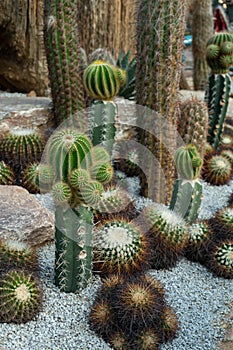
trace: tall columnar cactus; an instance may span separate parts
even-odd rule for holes
[[[150,197],[157,202],[168,202],[172,191],[172,185],[175,172],[172,155],[175,151],[176,147],[176,129],[178,106],[177,96],[178,96],[182,57],[183,39],[185,28],[185,12],[187,0],[138,0],[137,9],[137,36],[136,91],[136,103],[156,111],[162,119],[166,121],[166,132],[161,128],[155,137],[147,131],[153,132],[158,129],[158,121],[155,117],[148,116],[148,113],[138,115],[137,125],[145,131],[140,132],[139,139],[142,144],[148,147],[159,163],[161,167],[156,166],[156,171],[152,170],[151,162],[155,159],[145,159],[145,155],[142,155],[144,163],[148,170],[147,179],[142,178],[142,191],[144,196],[148,196],[148,189],[157,188],[157,190],[151,192]],[[166,185],[163,184],[164,177],[165,175]]]
[[[231,87],[231,79],[228,73],[229,68],[233,63],[233,35],[226,33],[217,33],[207,42],[206,55],[207,62],[211,69],[205,95],[205,99],[208,104],[209,116],[209,127],[207,141],[217,149],[221,141],[227,109]]]
[[[113,66],[103,61],[94,61],[84,70],[84,85],[89,96],[94,99],[91,108],[91,119],[92,141],[94,145],[102,143],[106,147],[111,155],[112,151],[116,129],[115,125],[117,110],[115,103],[112,101],[119,91],[121,86],[124,85],[126,77],[125,71],[119,68]]]
[[[193,145],[189,145],[187,146],[183,146],[177,149],[175,156],[175,162],[179,177],[175,182],[171,200],[170,205],[170,209],[181,215],[186,221],[191,222],[195,221],[198,215],[198,211],[200,207],[201,203],[202,195],[202,185],[199,178],[200,173],[202,165],[202,160],[195,146]]]
[[[55,223],[55,243],[56,247],[55,262],[55,283],[62,290],[66,292],[73,292],[86,286],[90,277],[92,268],[92,259],[93,253],[92,244],[93,212],[89,209],[101,196],[103,189],[101,182],[97,181],[90,169],[94,165],[99,153],[104,159],[103,164],[106,164],[107,155],[105,150],[98,146],[98,151],[95,159],[91,157],[91,151],[95,154],[91,141],[84,135],[72,129],[63,129],[54,134],[49,141],[46,153],[50,164],[54,170],[56,181],[52,188],[52,193],[56,202]],[[107,181],[104,173],[104,169],[101,169],[101,176],[97,178],[103,182]],[[108,171],[113,172],[109,163]],[[101,160],[98,165],[101,167]]]
[[[209,68],[206,59],[205,55],[206,51],[206,43],[210,38],[213,34],[213,23],[212,0],[192,0],[192,49],[194,66],[193,69],[193,81],[195,90],[204,90],[208,79],[209,72]]]
[[[202,101],[194,97],[190,98],[192,99],[187,99],[180,103],[180,109],[181,113],[178,119],[178,131],[183,140],[187,144],[194,144],[203,159],[203,155],[204,156],[207,139],[208,123],[208,110],[206,104]]]
[[[83,85],[81,75],[81,53],[78,39],[77,14],[78,13],[77,0],[45,0],[45,21],[44,35],[46,54],[47,58],[51,89],[55,119],[57,125],[68,118],[72,117],[79,111],[85,107],[84,102]],[[84,118],[76,118],[76,125],[82,128]]]

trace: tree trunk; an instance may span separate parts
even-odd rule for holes
[[[135,37],[135,21],[136,1],[128,0],[123,1],[121,0],[78,0],[78,15],[79,37],[81,46],[83,47],[88,55],[97,48],[101,47],[110,50],[114,49],[115,53],[118,54],[122,49],[126,51],[130,50],[133,56],[136,50]]]
[[[49,82],[47,68],[46,59],[44,50],[43,35],[44,0],[1,0],[0,3],[0,87],[13,91],[26,92],[33,90],[39,95],[44,96],[47,92]]]

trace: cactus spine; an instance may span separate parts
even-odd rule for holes
[[[58,125],[63,121],[73,116],[84,107],[84,102],[83,87],[81,75],[81,55],[78,38],[77,17],[77,13],[78,9],[76,0],[45,0],[45,22],[44,36],[46,53],[48,65],[54,112],[56,120],[56,124]],[[77,118],[76,120],[79,126],[83,126],[83,118]]]
[[[13,184],[15,177],[13,170],[3,161],[0,161],[0,185],[9,185]]]
[[[175,181],[174,186],[172,197],[169,208],[177,213],[183,217],[186,221],[191,222],[195,221],[198,215],[198,211],[200,207],[201,203],[202,195],[202,185],[200,181],[199,176],[201,169],[202,165],[202,161],[196,148],[194,145],[189,145],[180,147],[176,152],[175,157],[175,161],[177,170],[180,177]]]
[[[177,119],[178,103],[177,97],[179,89],[179,84],[181,69],[183,38],[185,27],[185,18],[186,0],[178,1],[160,0],[156,1],[152,0],[139,0],[137,7],[137,46],[136,81],[136,103],[140,105],[148,107],[157,112],[161,118],[166,121],[166,136],[164,130],[160,130],[160,134],[155,138],[154,135],[144,131],[140,132],[139,138],[141,143],[148,147],[160,164],[157,172],[152,171],[151,161],[154,162],[154,159],[147,159],[143,158],[148,169],[147,182],[142,177],[142,191],[144,196],[148,196],[147,184],[150,189],[154,187],[158,189],[151,193],[150,198],[156,202],[168,202],[172,191],[172,184],[175,172],[172,154],[175,150],[176,146],[176,139],[175,141]],[[137,123],[143,130],[147,124],[147,129],[152,131],[159,125],[153,116],[148,122],[148,115],[143,115],[140,112]],[[163,182],[164,178],[165,175],[166,183],[165,187]],[[167,140],[169,140],[169,150],[167,144]]]
[[[225,33],[217,33],[207,42],[206,55],[207,62],[211,69],[211,71],[205,93],[205,100],[208,104],[209,116],[209,127],[207,140],[216,150],[219,146],[221,140],[228,104],[231,86],[231,79],[228,73],[229,68],[233,63],[233,38],[231,34]]]

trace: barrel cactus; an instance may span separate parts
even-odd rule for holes
[[[209,268],[214,274],[220,277],[231,279],[233,279],[233,240],[229,239],[229,240],[225,239],[225,240],[220,241],[214,245],[210,254]]]
[[[36,193],[45,192],[50,190],[54,179],[54,175],[52,169],[49,165],[41,164],[40,164],[36,162],[29,165],[23,170],[22,175],[22,185],[31,193]]]
[[[206,159],[203,167],[202,174],[203,179],[209,183],[217,186],[226,184],[230,181],[232,174],[232,168],[231,164],[227,158],[220,155],[213,155]]]
[[[97,48],[97,49],[90,53],[89,58],[89,63],[93,63],[95,61],[103,61],[110,64],[114,66],[116,65],[116,61],[111,53],[107,50],[103,48]]]
[[[15,179],[15,175],[13,171],[10,166],[7,165],[4,161],[0,161],[0,185],[12,185],[14,183]]]
[[[211,227],[213,231],[213,239],[216,241],[223,239],[233,239],[233,209],[232,205],[231,205],[218,210],[214,217],[213,217],[209,220],[210,222]]]

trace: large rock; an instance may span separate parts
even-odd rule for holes
[[[53,240],[54,236],[54,216],[49,210],[41,206],[40,202],[24,188],[16,186],[0,186],[0,238],[9,238],[27,242],[34,246],[42,245],[46,242]]]

